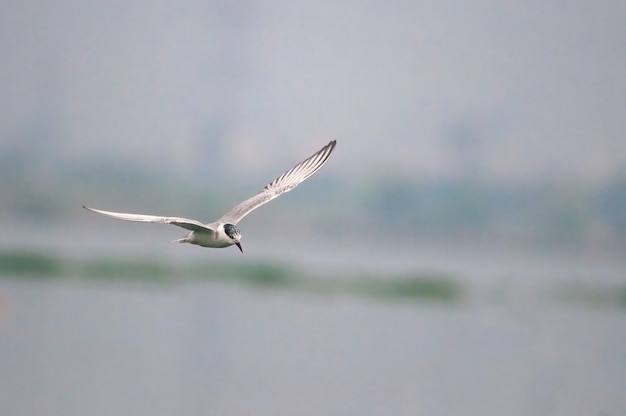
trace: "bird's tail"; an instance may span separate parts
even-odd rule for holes
[[[173,243],[179,242],[177,243],[185,243],[189,241],[187,236],[184,237],[179,239],[169,241]]]

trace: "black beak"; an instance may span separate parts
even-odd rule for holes
[[[243,253],[243,250],[240,243],[238,242],[236,242],[235,245],[239,248],[242,253]]]

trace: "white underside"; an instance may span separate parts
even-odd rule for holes
[[[177,241],[182,243],[186,242],[187,243],[198,245],[203,247],[216,248],[221,248],[228,247],[233,245],[233,241],[222,233],[192,231],[185,237]]]

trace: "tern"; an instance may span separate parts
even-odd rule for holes
[[[241,233],[237,225],[244,217],[257,208],[269,202],[275,198],[293,189],[315,173],[326,163],[336,146],[336,140],[332,140],[326,145],[314,154],[287,171],[265,186],[260,192],[248,199],[238,204],[220,218],[212,223],[204,224],[198,221],[184,218],[115,212],[107,211],[88,207],[83,205],[84,209],[113,218],[127,221],[170,224],[183,228],[190,231],[185,237],[172,241],[182,243],[188,243],[204,247],[221,248],[236,245],[242,253],[241,238]]]

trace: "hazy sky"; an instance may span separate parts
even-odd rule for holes
[[[623,171],[626,164],[626,25],[626,2],[446,1],[431,2],[317,1],[295,3],[279,1],[116,1],[36,0],[27,2],[3,2],[0,6],[0,127],[1,151],[6,154],[26,145],[32,157],[43,156],[53,164],[113,158],[123,163],[181,171],[220,161],[242,174],[264,169],[274,161],[288,166],[333,138],[339,139],[337,171],[377,174],[398,172],[426,176],[447,175],[469,171],[498,180],[534,178],[545,175],[597,182]]]

